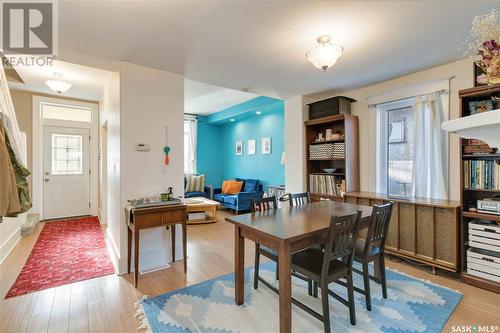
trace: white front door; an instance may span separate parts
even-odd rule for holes
[[[89,176],[89,129],[81,128],[73,128],[46,126],[44,128],[44,175],[43,188],[44,218],[47,219],[86,215],[90,215]]]

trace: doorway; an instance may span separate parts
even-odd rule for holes
[[[97,127],[98,121],[97,104],[77,101],[36,96],[33,99],[33,165],[32,169],[33,181],[33,211],[40,214],[42,220],[63,218],[98,214],[98,132]]]
[[[89,129],[85,128],[55,127],[57,126],[44,126],[44,183],[43,187],[44,197],[44,217],[48,219],[86,215],[90,215],[90,194],[89,189],[90,185],[89,164]]]

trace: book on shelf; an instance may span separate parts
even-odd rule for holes
[[[342,196],[345,191],[345,181],[340,176],[328,175],[310,174],[310,192],[318,194],[321,194],[333,196]]]
[[[496,190],[500,190],[500,165],[493,160],[469,160],[464,162],[464,187],[470,189]]]

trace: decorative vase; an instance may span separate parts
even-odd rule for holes
[[[492,76],[488,77],[488,84],[492,85],[497,84],[499,84],[500,82],[500,76],[490,77]]]

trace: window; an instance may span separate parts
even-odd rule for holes
[[[387,111],[387,159],[386,164],[388,177],[387,184],[387,193],[389,196],[408,197],[412,195],[413,171],[413,107],[404,107]]]
[[[83,136],[79,135],[55,134],[51,134],[52,159],[51,174],[54,175],[75,175],[83,173],[83,163],[82,159],[83,151]]]
[[[192,117],[186,117],[184,120],[184,174],[196,174],[196,168],[197,159],[196,161],[197,138],[197,122],[196,118]]]
[[[90,123],[92,119],[92,111],[89,109],[58,105],[48,104],[42,104],[42,115],[44,119],[48,119],[65,120],[71,121],[86,122]]]

